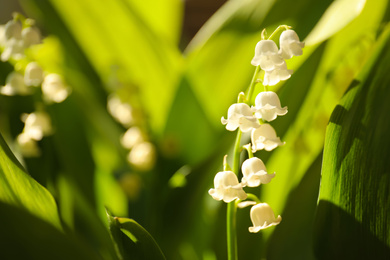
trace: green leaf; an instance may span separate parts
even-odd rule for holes
[[[334,110],[327,128],[322,169],[322,176],[315,230],[315,248],[318,259],[346,258],[351,259],[388,259],[390,255],[390,174],[389,170],[390,142],[389,134],[390,126],[388,118],[390,91],[390,73],[390,51],[388,47],[390,43],[390,26],[387,25],[378,43],[376,50],[359,75],[352,83],[339,104]]]
[[[71,234],[66,234],[41,219],[30,213],[15,206],[0,202],[0,228],[1,232],[0,239],[0,259],[14,259],[49,260],[56,259],[60,260],[79,259],[102,259],[92,248],[87,247],[83,241]]]
[[[111,235],[117,247],[117,252],[121,257],[119,258],[125,260],[129,259],[146,260],[150,259],[157,260],[166,260],[161,250],[151,235],[140,225],[135,221],[131,219],[126,218],[114,217],[107,209],[106,211]]]
[[[366,0],[339,0],[333,2],[328,8],[323,15],[320,20],[312,31],[305,40],[307,45],[313,45],[321,42],[325,40],[333,35],[343,28],[360,14],[364,7]]]
[[[23,167],[16,158],[11,151],[2,136],[0,134],[0,201],[26,209],[30,212],[55,226],[61,230],[61,226],[57,211],[57,207],[53,197],[48,190],[47,190],[37,182],[29,175],[26,172]]]

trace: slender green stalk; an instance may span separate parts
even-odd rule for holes
[[[228,203],[227,210],[227,240],[228,256],[228,260],[238,260],[237,247],[236,222],[237,202],[233,201]],[[242,132],[238,129],[234,148],[233,157],[233,165],[232,169],[234,173],[238,174],[239,171],[240,155],[242,148],[240,144],[241,142]],[[260,66],[257,66],[254,74],[250,84],[248,90],[246,97],[246,101],[245,103],[249,104],[251,100],[254,90],[255,86],[258,82],[258,75],[260,71]]]

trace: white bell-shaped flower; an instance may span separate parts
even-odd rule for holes
[[[26,95],[30,94],[30,90],[25,84],[23,75],[17,72],[13,71],[7,76],[6,81],[6,85],[1,87],[0,88],[0,93],[4,95],[10,96],[17,95]]]
[[[256,233],[263,229],[273,226],[278,225],[281,221],[282,219],[280,215],[276,218],[272,209],[267,203],[259,203],[251,208],[250,215],[251,220],[253,225],[253,227],[249,227],[249,232],[254,233]]]
[[[279,52],[281,56],[285,59],[289,59],[293,57],[294,56],[299,56],[303,53],[302,49],[305,45],[304,42],[300,42],[297,33],[293,30],[286,30],[281,33],[279,42],[280,44],[280,50]]]
[[[4,35],[6,40],[15,39],[21,39],[22,25],[19,21],[11,20],[5,24],[5,28]]]
[[[43,136],[50,135],[52,132],[52,128],[50,116],[45,112],[39,111],[35,112],[27,115],[24,119],[25,124],[23,132],[31,138],[37,141],[42,140]]]
[[[134,123],[134,112],[132,106],[129,104],[121,101],[120,98],[115,95],[112,95],[108,97],[107,106],[107,108],[110,114],[119,122],[125,126],[129,126]]]
[[[252,111],[256,113],[255,114],[256,118],[262,119],[267,121],[271,121],[275,119],[278,115],[280,116],[284,115],[288,112],[286,107],[281,108],[281,104],[278,96],[275,92],[271,91],[263,91],[265,92],[260,92],[256,97],[255,101],[255,105],[256,106],[252,107]]]
[[[22,133],[18,135],[16,140],[18,145],[20,149],[21,154],[26,157],[36,157],[40,156],[40,150],[38,146],[37,141],[31,138],[28,134],[24,133]]]
[[[45,100],[49,102],[61,103],[62,102],[67,98],[70,93],[70,89],[66,86],[61,76],[57,74],[53,73],[48,75],[44,78],[42,85],[42,92]]]
[[[253,116],[253,113],[248,105],[244,103],[236,103],[232,105],[231,105],[228,110],[228,117],[226,120],[223,116],[221,119],[222,124],[226,125],[226,129],[230,131],[234,131],[238,128],[243,132],[248,132],[255,128],[259,127],[259,123],[257,119]]]
[[[265,166],[262,160],[256,157],[252,157],[252,158],[245,160],[242,165],[242,170],[243,176],[242,181],[243,185],[245,185],[249,187],[256,187],[260,185],[261,184],[266,184],[270,182],[275,176],[275,173],[271,174],[267,174],[267,171]]]
[[[11,57],[16,60],[22,59],[24,56],[24,49],[25,51],[23,40],[14,38],[11,38],[5,42],[5,46],[4,50],[1,55],[1,61],[6,62],[4,61],[8,61]]]
[[[41,40],[41,35],[39,30],[35,27],[26,27],[28,28],[24,28],[21,33],[24,45],[24,47],[28,48],[29,47],[36,44],[39,44]]]
[[[43,79],[43,71],[41,67],[35,62],[31,62],[26,66],[24,78],[26,86],[38,86],[42,83]]]
[[[134,146],[132,150],[130,152],[128,156],[128,160],[130,164],[139,170],[143,171],[147,171],[152,169],[154,167],[156,159],[156,151],[155,147],[152,143],[148,142],[143,142]]]
[[[267,151],[270,151],[276,148],[276,147],[284,145],[284,142],[281,142],[280,138],[276,136],[276,132],[272,126],[268,124],[263,124],[258,128],[253,130],[251,134],[252,148],[253,152],[264,149]]]
[[[282,63],[274,66],[274,69],[269,71],[265,71],[263,83],[264,86],[268,86],[267,85],[271,86],[275,85],[281,81],[286,80],[290,78],[293,71],[287,69],[287,65],[285,61]]]
[[[284,62],[283,58],[279,55],[278,48],[275,42],[271,40],[262,40],[257,43],[257,44],[255,48],[255,55],[251,62],[251,64],[255,66],[259,66],[260,64],[261,69],[265,71],[270,71],[275,69],[275,66],[279,66],[280,65]]]
[[[231,171],[223,171],[217,173],[214,179],[214,189],[209,189],[209,193],[214,199],[219,201],[222,200],[227,203],[237,199],[243,200],[247,198],[247,194],[244,192],[242,184],[239,183],[236,174]]]
[[[121,139],[121,143],[124,148],[129,149],[133,148],[136,145],[145,141],[145,137],[140,128],[136,126],[132,126],[134,127],[129,128],[124,134]]]

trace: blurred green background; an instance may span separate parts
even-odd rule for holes
[[[288,67],[295,71],[290,79],[269,88],[278,93],[283,105],[288,106],[288,114],[272,123],[285,145],[270,153],[263,151],[255,153],[277,177],[268,184],[252,190],[284,218],[280,225],[254,234],[247,232],[250,225],[249,209],[238,210],[238,259],[390,259],[390,117],[390,78],[389,1],[381,0],[294,1],[276,0],[185,1],[177,0],[126,0],[92,1],[36,0],[4,1],[0,2],[2,25],[12,18],[12,11],[18,11],[35,20],[44,37],[41,44],[27,53],[28,59],[35,60],[47,71],[61,74],[72,89],[71,94],[64,102],[45,106],[52,120],[54,133],[38,143],[43,155],[35,158],[23,158],[15,145],[15,138],[24,130],[20,114],[35,111],[34,96],[0,96],[1,168],[0,179],[0,259],[161,259],[161,250],[166,259],[205,260],[226,259],[226,203],[214,201],[207,192],[212,186],[215,174],[222,169],[223,155],[231,154],[235,134],[226,130],[220,121],[241,90],[246,90],[255,69],[250,63],[264,27],[270,33],[280,24],[290,24],[306,44],[303,55],[287,61]],[[141,127],[149,140],[156,148],[156,162],[152,170],[142,171],[128,163],[126,150],[119,140],[128,127],[117,122],[107,110],[107,100],[113,92],[137,111],[135,124]],[[4,85],[7,76],[18,63],[0,62],[0,84]],[[242,144],[249,143],[249,136],[244,136]],[[255,88],[255,94],[263,90]]]

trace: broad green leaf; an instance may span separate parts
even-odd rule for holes
[[[39,217],[60,229],[61,229],[61,226],[57,212],[57,206],[50,192],[33,179],[29,174],[27,174],[23,167],[16,158],[11,151],[2,136],[0,134],[0,201],[27,209],[32,214]]]
[[[150,259],[157,260],[166,260],[161,250],[151,235],[140,225],[135,221],[131,219],[126,218],[114,217],[107,209],[106,211],[111,235],[117,247],[117,251],[120,256],[120,258],[125,260],[129,259],[146,260]]]
[[[307,45],[313,45],[323,41],[330,37],[337,32],[343,28],[360,14],[364,7],[366,0],[338,0],[333,2],[325,12],[316,26],[308,36],[305,40]]]
[[[327,128],[322,169],[322,176],[315,230],[315,248],[318,259],[342,258],[357,259],[386,259],[390,257],[390,199],[390,191],[389,187],[390,179],[389,169],[390,141],[389,136],[390,126],[388,118],[390,91],[389,87],[390,53],[388,47],[390,43],[390,26],[387,25],[379,41],[375,52],[357,77],[351,84],[338,105],[334,109]]]
[[[72,234],[66,234],[34,215],[14,205],[10,205],[6,203],[0,202],[0,228],[1,232],[0,237],[0,259],[14,259],[49,260],[56,259],[60,260],[79,259],[91,260],[102,259],[93,249],[89,247],[81,240]]]

